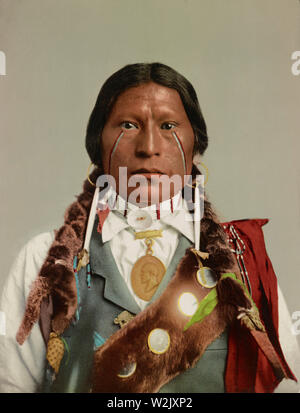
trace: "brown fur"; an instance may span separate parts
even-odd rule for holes
[[[208,294],[210,290],[200,286],[196,279],[196,261],[192,252],[188,250],[186,255],[181,262],[175,274],[161,297],[139,314],[129,323],[114,335],[94,353],[93,392],[156,392],[171,379],[196,363],[202,355],[208,345],[222,333],[226,326],[226,320],[223,316],[222,306],[218,304],[215,310],[200,323],[196,323],[184,332],[184,327],[190,318],[180,313],[177,307],[178,297],[184,292],[192,292],[200,302]],[[158,355],[151,352],[148,348],[147,342],[148,334],[155,328],[166,329],[170,336],[170,347],[166,353]],[[136,372],[128,378],[119,378],[117,375],[121,368],[131,362],[137,362]]]
[[[50,291],[48,280],[40,275],[34,282],[31,288],[27,301],[26,309],[26,313],[23,319],[22,323],[19,328],[16,339],[21,344],[25,341],[34,324],[39,317],[40,311],[40,307],[43,300],[45,298],[49,295]]]

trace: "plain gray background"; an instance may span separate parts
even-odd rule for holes
[[[127,63],[160,61],[173,67],[187,77],[195,87],[208,127],[210,139],[209,148],[203,159],[209,169],[208,194],[224,220],[244,218],[271,218],[264,230],[267,248],[291,313],[300,310],[299,289],[300,246],[299,139],[300,78],[291,73],[293,51],[300,50],[300,4],[298,0],[32,0],[0,0],[0,50],[5,52],[7,61],[6,76],[0,76],[1,196],[0,216],[1,220],[1,283],[5,280],[13,260],[22,246],[34,235],[57,228],[62,224],[64,211],[80,191],[89,163],[84,147],[85,127],[101,85],[110,74]]]

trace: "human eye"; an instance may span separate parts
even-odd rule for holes
[[[129,121],[123,121],[120,126],[125,129],[129,130],[131,129],[135,129],[133,128],[137,129],[137,125],[136,125],[133,123]]]
[[[161,125],[161,129],[166,130],[170,130],[176,127],[176,123],[174,122],[165,122]]]

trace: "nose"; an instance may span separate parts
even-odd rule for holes
[[[148,125],[140,131],[137,137],[135,150],[135,154],[137,157],[148,158],[154,156],[160,156],[161,152],[161,137],[158,130],[156,129],[154,125]]]

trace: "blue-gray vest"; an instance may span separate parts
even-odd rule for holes
[[[128,289],[126,284],[117,267],[108,242],[103,243],[101,235],[97,231],[97,220],[96,220],[90,244],[90,255],[91,275],[90,288],[88,288],[86,267],[81,269],[77,275],[77,285],[78,301],[77,320],[62,334],[66,344],[66,350],[56,380],[52,382],[53,375],[49,366],[47,367],[42,392],[77,393],[89,392],[91,387],[91,373],[94,350],[100,346],[115,332],[120,328],[113,320],[125,309],[136,316],[141,310]],[[227,351],[227,335],[225,331],[218,339],[211,343],[195,366],[176,377],[160,389],[160,393],[181,393],[224,392],[224,379]],[[173,258],[157,290],[148,305],[159,297],[167,286],[174,273],[179,262],[191,244],[187,238],[181,235]],[[146,347],[143,351],[150,351]],[[107,372],[103,371],[104,377]]]

